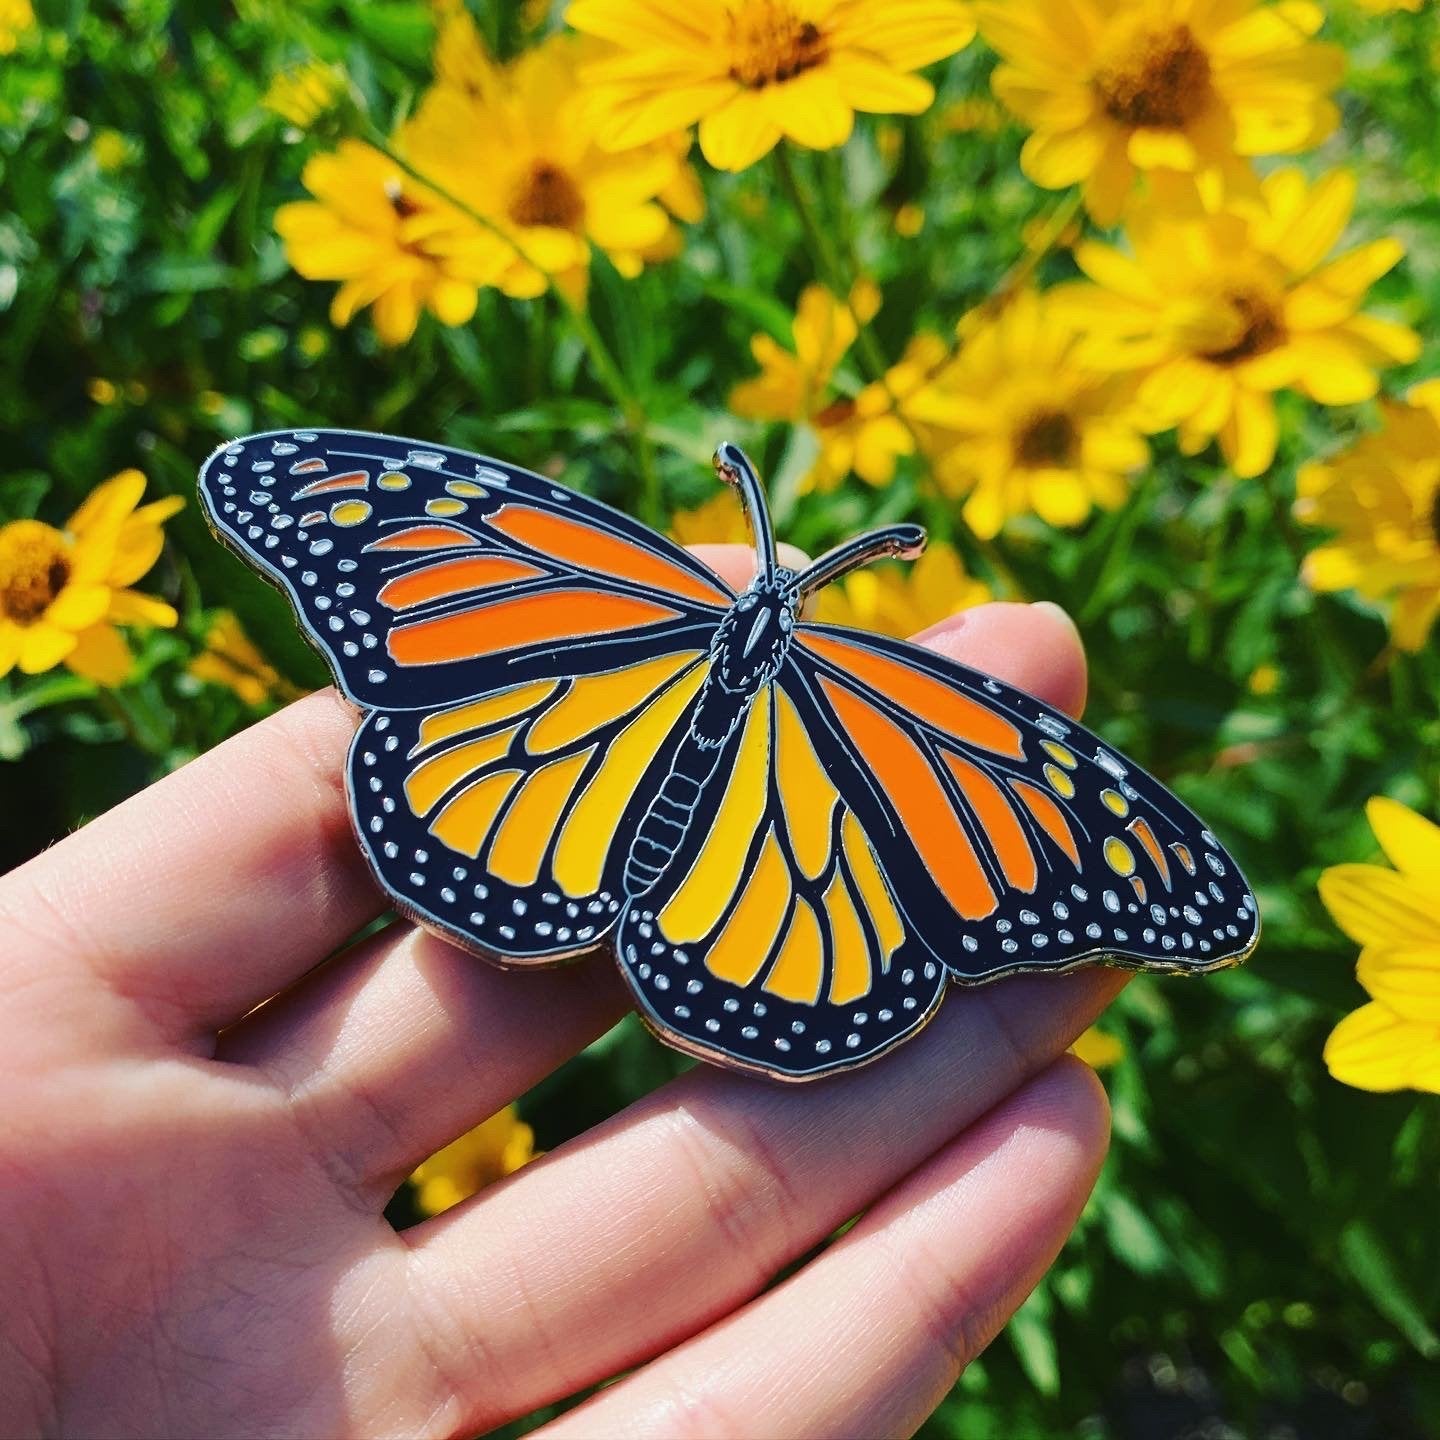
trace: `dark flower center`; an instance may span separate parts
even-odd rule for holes
[[[19,624],[29,624],[39,619],[64,588],[70,577],[72,567],[61,535],[51,527],[35,521],[18,521],[0,533],[0,613]]]
[[[585,211],[584,198],[571,176],[564,170],[546,161],[537,161],[512,199],[509,216],[517,224],[523,226],[539,226],[576,231],[581,228]]]
[[[1236,322],[1235,338],[1217,349],[1201,352],[1205,358],[1218,365],[1235,365],[1277,348],[1286,338],[1282,315],[1269,298],[1252,291],[1236,291],[1224,295],[1222,302],[1232,313]]]
[[[730,47],[732,59],[729,76],[748,89],[759,89],[789,80],[823,63],[829,54],[826,36],[814,22],[800,19],[784,0],[753,0],[731,16]]]
[[[1186,24],[1139,27],[1095,73],[1093,82],[1105,112],[1120,124],[1133,127],[1181,128],[1202,113],[1210,97],[1210,59]]]
[[[1058,410],[1037,410],[1026,417],[1015,431],[1013,442],[1016,462],[1026,468],[1062,468],[1073,464],[1078,454],[1080,435],[1070,415]]]

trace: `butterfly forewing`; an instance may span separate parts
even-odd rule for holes
[[[384,436],[338,431],[284,431],[253,436],[219,449],[202,468],[199,489],[210,519],[225,540],[286,590],[310,638],[326,655],[344,693],[367,708],[433,708],[545,675],[588,673],[689,646],[703,648],[733,595],[723,581],[679,547],[617,511],[537,475],[460,451]]]
[[[960,980],[982,980],[1020,970],[1059,969],[1094,958],[1147,969],[1194,972],[1240,962],[1255,945],[1259,927],[1257,905],[1233,859],[1185,806],[1150,776],[1114,755],[1097,737],[1034,698],[920,647],[838,627],[804,625],[791,655],[815,707],[812,720],[851,762],[847,780],[909,921],[942,954],[949,970]]]

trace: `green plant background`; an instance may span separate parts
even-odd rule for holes
[[[1114,1153],[1075,1238],[1003,1338],[971,1369],[925,1432],[934,1437],[1415,1436],[1440,1433],[1439,1109],[1434,1098],[1360,1095],[1328,1080],[1318,1057],[1329,1026],[1364,998],[1353,980],[1354,951],[1319,908],[1313,882],[1324,864],[1374,855],[1362,802],[1382,790],[1434,815],[1440,759],[1436,655],[1387,656],[1383,622],[1344,598],[1314,598],[1297,582],[1298,556],[1312,540],[1290,520],[1295,466],[1376,422],[1373,407],[1320,411],[1297,401],[1282,409],[1282,453],[1267,477],[1237,482],[1212,454],[1184,462],[1163,441],[1128,506],[1071,534],[1023,521],[1006,533],[1005,553],[1029,596],[1056,599],[1078,617],[1093,665],[1090,722],[1212,820],[1245,866],[1261,898],[1267,937],[1248,968],[1196,983],[1136,981],[1108,1019],[1128,1055],[1107,1077],[1115,1109]],[[337,424],[440,438],[540,467],[563,457],[565,480],[626,506],[638,503],[630,448],[556,307],[484,294],[473,325],[448,332],[427,319],[408,348],[384,352],[364,321],[337,333],[326,320],[330,289],[291,274],[270,224],[275,206],[296,196],[308,144],[259,105],[269,75],[312,54],[344,66],[383,126],[427,81],[433,22],[424,4],[327,0],[301,5],[46,1],[38,42],[0,61],[0,518],[37,514],[58,523],[100,478],[135,463],[158,492],[192,496],[196,464],[224,437],[276,425]],[[799,222],[766,165],[737,177],[706,173],[708,217],[688,232],[685,257],[627,282],[596,260],[590,310],[654,422],[664,501],[679,510],[713,494],[707,456],[719,437],[740,438],[770,474],[782,534],[813,552],[855,528],[917,513],[915,476],[796,501],[807,441],[726,415],[728,388],[753,370],[747,341],[759,329],[785,340],[795,297],[816,271]],[[278,597],[212,540],[193,502],[168,526],[171,545],[149,585],[178,599],[182,627],[146,638],[137,683],[101,697],[63,673],[0,688],[0,868],[19,860],[254,718],[229,694],[184,675],[215,607],[231,607],[280,670],[302,687],[325,679]],[[929,116],[903,121],[897,158],[866,120],[842,156],[796,156],[834,231],[884,289],[877,335],[892,359],[919,327],[946,333],[1023,254],[1022,228],[1057,204],[1018,171],[1019,130],[941,135],[934,119],[949,100],[987,96],[990,56],[978,43],[936,72],[942,99]],[[1427,336],[1426,355],[1389,390],[1440,369],[1440,102],[1437,10],[1375,18],[1336,3],[1326,31],[1351,53],[1341,133],[1306,163],[1352,165],[1360,177],[1356,237],[1399,234],[1410,252],[1373,297]],[[655,1085],[683,1064],[628,1022],[546,1082],[521,1107],[547,1150]],[[474,11],[501,54],[518,40],[510,6]],[[925,205],[924,231],[902,241],[890,216],[904,199]],[[124,136],[126,163],[101,169],[92,142],[102,128]],[[1252,694],[1249,678],[1263,664],[1280,674],[1273,694]],[[1074,273],[1064,252],[1045,259],[1045,281]],[[94,378],[118,387],[113,404],[90,398]]]

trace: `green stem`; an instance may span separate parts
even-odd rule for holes
[[[660,484],[646,409],[587,312],[575,303],[556,281],[556,277],[536,261],[517,240],[487,216],[413,164],[374,126],[366,121],[366,141],[409,176],[472,221],[502,241],[524,263],[545,276],[551,293],[556,297],[586,351],[596,375],[620,411],[631,442],[642,485],[642,505],[647,522],[657,526],[663,523],[664,514]]]

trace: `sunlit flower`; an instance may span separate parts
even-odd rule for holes
[[[914,238],[923,228],[926,217],[924,207],[914,202],[906,202],[895,210],[892,220],[894,231],[902,238]]]
[[[670,533],[679,543],[688,547],[703,544],[751,544],[751,539],[743,511],[730,491],[722,489],[696,507],[675,512],[671,518]]]
[[[1357,963],[1357,978],[1373,1000],[1343,1019],[1327,1040],[1323,1057],[1333,1076],[1344,1083],[1376,1092],[1410,1088],[1440,1093],[1440,828],[1396,801],[1376,796],[1366,807],[1367,818],[1393,868],[1368,864],[1343,864],[1324,870],[1319,881],[1320,897],[1338,926],[1363,947]]]
[[[843,581],[824,587],[816,598],[816,619],[906,639],[966,608],[988,601],[992,593],[984,583],[967,574],[957,550],[942,542],[932,542],[916,562],[878,564],[851,572]]]
[[[1343,51],[1311,39],[1325,17],[1320,5],[1298,0],[1271,5],[1260,0],[983,0],[976,10],[982,34],[1003,58],[991,81],[996,94],[1033,132],[1022,150],[1022,169],[1036,183],[1052,189],[1082,184],[1087,209],[1102,224],[1114,224],[1141,171],[1170,193],[1195,195],[1196,182],[1218,189],[1249,185],[1248,156],[1297,153],[1315,145],[1335,128],[1339,113],[1329,97],[1344,71]]]
[[[1420,339],[1405,326],[1360,312],[1370,285],[1396,264],[1404,250],[1395,238],[1378,239],[1327,259],[1352,215],[1355,185],[1349,171],[1333,171],[1310,185],[1298,169],[1286,168],[1266,176],[1258,196],[1211,215],[1174,215],[1151,202],[1137,208],[1127,225],[1133,256],[1094,241],[1076,245],[1075,258],[1092,283],[1065,284],[1059,291],[1068,313],[1091,334],[1086,358],[1105,369],[1134,372],[1139,380],[1138,399],[1149,429],[1178,428],[1181,449],[1194,455],[1214,437],[1237,475],[1257,476],[1272,463],[1278,437],[1273,393],[1292,388],[1325,405],[1351,404],[1370,398],[1378,389],[1378,368],[1417,357]]]
[[[1069,1051],[1097,1071],[1112,1066],[1124,1058],[1126,1051],[1124,1041],[1117,1036],[1092,1025],[1076,1038]]]
[[[673,191],[685,148],[672,140],[612,154],[595,144],[593,98],[578,81],[577,69],[586,47],[576,36],[552,36],[470,90],[446,83],[433,89],[399,138],[406,154],[424,174],[487,220],[488,227],[470,227],[449,250],[459,265],[495,274],[494,283],[517,299],[541,295],[554,279],[575,296],[582,292],[593,245],[607,252],[622,273],[636,274],[648,249],[663,243],[672,222],[657,197]]]
[[[187,673],[197,680],[226,687],[247,705],[257,708],[272,700],[287,701],[298,697],[300,692],[280,675],[253,643],[234,614],[229,611],[220,611],[212,620],[205,636],[204,649],[188,664]]]
[[[125,136],[115,129],[104,127],[95,132],[91,145],[91,151],[98,169],[107,173],[116,172],[126,164],[131,154],[131,145]]]
[[[1413,652],[1422,646],[1440,609],[1440,380],[1413,387],[1405,402],[1385,402],[1383,429],[1361,438],[1329,460],[1304,465],[1298,476],[1296,513],[1303,521],[1335,531],[1334,538],[1308,555],[1303,570],[1305,581],[1319,591],[1355,590],[1375,602],[1392,601],[1391,624],[1395,644]]]
[[[15,51],[21,38],[35,26],[35,16],[31,0],[0,0],[0,55],[8,55]]]
[[[869,383],[853,397],[840,396],[810,418],[820,446],[818,457],[797,487],[800,494],[831,491],[852,472],[871,486],[885,486],[893,480],[900,457],[914,453],[926,438],[911,405],[945,359],[949,347],[938,336],[923,334],[913,337],[900,361],[888,368],[882,380]]]
[[[698,122],[701,151],[716,168],[739,171],[766,155],[783,137],[813,150],[842,146],[851,133],[855,112],[920,113],[934,100],[933,86],[912,72],[962,49],[975,32],[967,7],[955,0],[731,0],[649,0],[641,7],[628,0],[572,0],[566,15],[570,25],[615,47],[586,72],[606,115],[600,141],[613,150],[638,145]]]
[[[147,482],[140,471],[128,468],[98,486],[61,529],[34,519],[15,520],[0,528],[0,677],[14,668],[31,675],[62,665],[102,685],[117,686],[126,680],[133,659],[117,625],[169,627],[177,623],[176,611],[168,603],[129,588],[152,568],[163,549],[163,522],[183,506],[180,497],[168,497],[137,508]]]
[[[936,427],[936,477],[947,491],[965,495],[964,522],[982,539],[993,538],[1011,516],[1032,512],[1054,526],[1081,524],[1095,505],[1112,509],[1127,496],[1129,475],[1147,462],[1148,448],[1140,433],[1125,380],[1096,372],[1081,359],[1081,334],[1048,297],[1022,290],[996,315],[961,325],[962,345],[911,404],[912,413],[923,423]]]
[[[868,323],[878,310],[881,295],[871,282],[860,281],[845,304],[822,285],[810,285],[801,293],[792,325],[792,348],[788,349],[767,334],[758,334],[751,339],[752,352],[762,373],[733,387],[729,398],[730,410],[744,418],[810,425],[820,446],[814,465],[799,485],[802,492],[831,490],[853,471],[874,486],[893,479],[897,458],[916,449],[913,433],[903,416],[904,399],[914,393],[943,354],[944,345],[930,337],[918,337],[883,382],[873,382],[852,395],[837,390],[834,379],[856,337],[859,323]]]
[[[510,1105],[441,1150],[414,1170],[409,1179],[417,1208],[427,1215],[437,1215],[520,1168],[535,1157],[533,1129],[520,1121],[514,1105]]]
[[[385,344],[398,345],[412,337],[422,310],[428,308],[446,325],[461,325],[472,317],[477,301],[477,274],[494,273],[478,270],[473,256],[461,262],[436,247],[437,236],[467,232],[467,221],[373,147],[348,139],[335,152],[314,156],[305,166],[302,181],[315,199],[282,205],[274,217],[291,265],[305,278],[342,281],[331,305],[331,322],[344,327],[361,308],[372,306],[376,333]]]
[[[272,79],[261,100],[262,106],[299,129],[308,129],[333,108],[345,93],[346,81],[343,71],[319,61],[310,61],[283,70]]]

